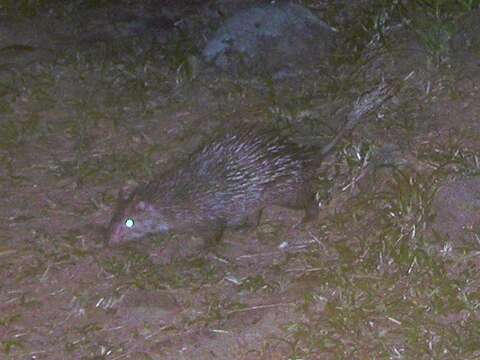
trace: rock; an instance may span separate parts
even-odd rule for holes
[[[434,222],[433,227],[439,234],[446,237],[453,242],[471,240],[474,229],[480,225],[480,177],[467,178],[459,179],[441,186],[433,202],[437,215]]]
[[[224,25],[220,27],[204,48],[202,55],[207,62],[213,63],[223,70],[236,73],[271,74],[293,67],[305,65],[313,65],[328,58],[335,41],[335,31],[306,8],[296,4],[285,3],[283,4],[271,4],[259,7],[254,7],[241,11],[227,20]]]

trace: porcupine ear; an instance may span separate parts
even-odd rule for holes
[[[137,210],[144,211],[147,207],[146,203],[143,201],[139,201],[136,205],[135,207]]]
[[[136,184],[132,182],[128,182],[119,190],[118,195],[118,199],[121,201],[126,201],[129,199],[137,185],[138,184]]]

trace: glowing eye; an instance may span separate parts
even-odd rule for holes
[[[132,218],[128,218],[124,221],[126,222],[124,223],[127,228],[133,228],[134,224],[134,220]]]

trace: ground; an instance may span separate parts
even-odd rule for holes
[[[0,2],[0,217],[0,359],[480,359],[480,239],[480,121],[478,52],[475,1],[413,1],[409,2],[371,1],[351,2],[310,0],[307,5],[342,34],[339,49],[328,62],[277,82],[270,76],[237,77],[203,63],[200,58],[202,41],[229,11],[236,12],[235,2],[169,1],[162,11],[148,1]],[[303,212],[275,207],[267,208],[257,228],[226,232],[221,243],[199,249],[197,236],[178,234],[152,238],[124,247],[105,246],[104,228],[111,218],[119,188],[145,182],[185,158],[220,127],[241,122],[270,123],[304,143],[327,143],[360,94],[386,80],[395,90],[394,95],[345,139],[319,169],[316,184],[320,210],[319,218],[302,224]]]

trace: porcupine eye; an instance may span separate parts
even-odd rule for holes
[[[128,228],[131,229],[135,226],[135,222],[134,219],[130,218],[128,218],[124,221],[124,225]]]

